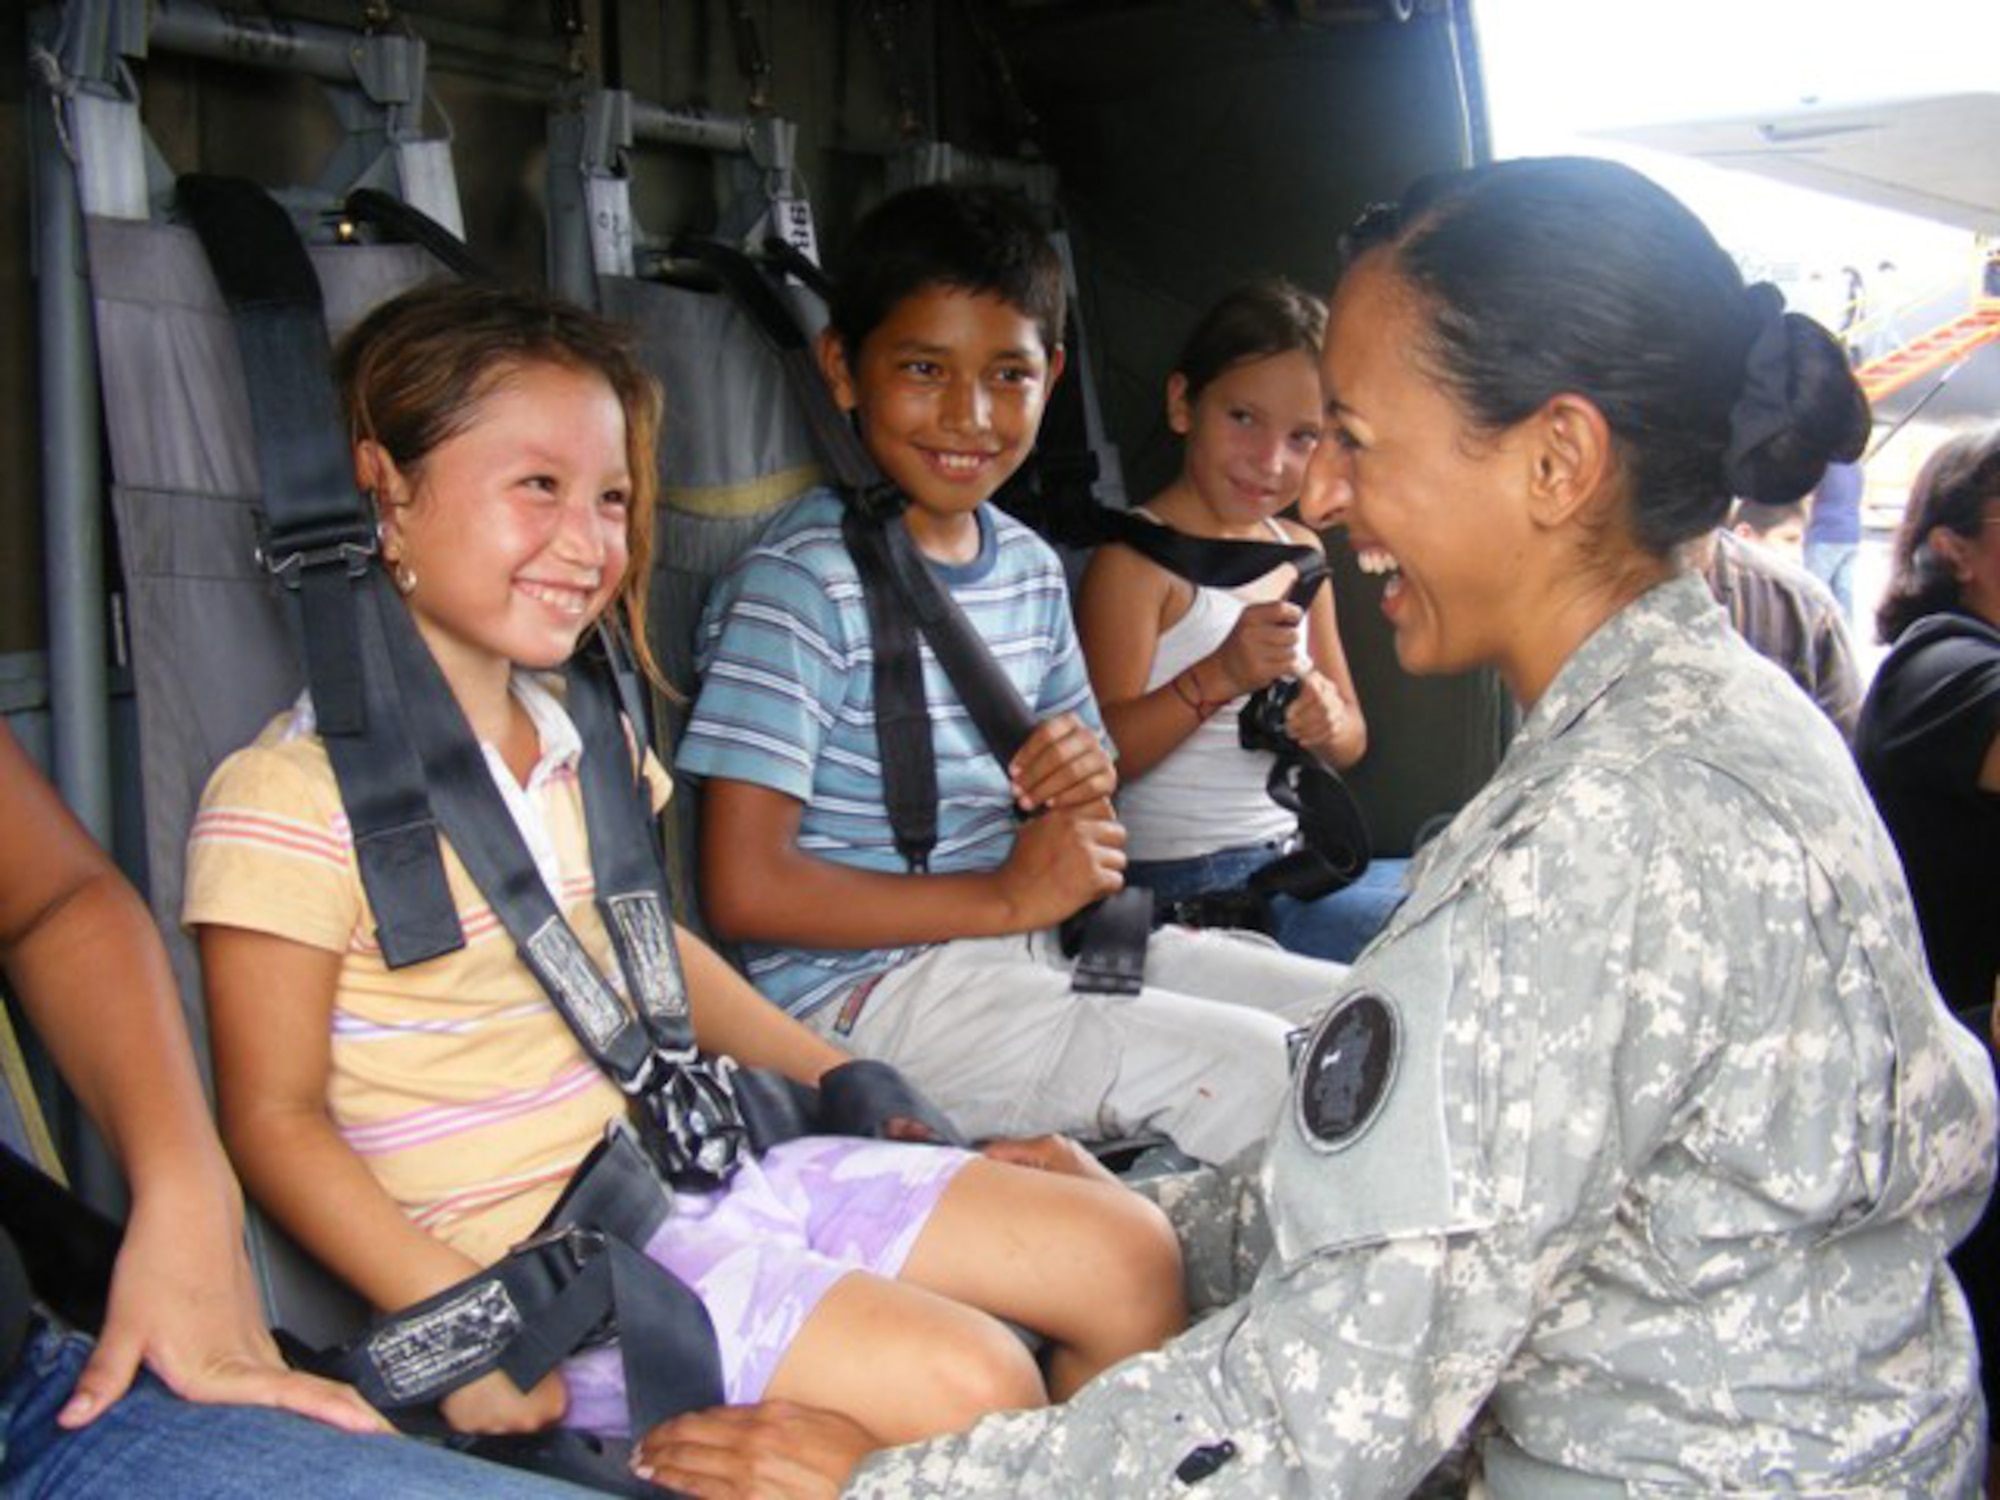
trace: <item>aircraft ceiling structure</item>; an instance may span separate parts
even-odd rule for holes
[[[1662,151],[1994,235],[2000,231],[2000,92],[1970,92],[1825,106],[1807,104],[1789,110],[1600,130],[1593,135]]]

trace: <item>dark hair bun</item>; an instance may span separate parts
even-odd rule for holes
[[[1782,296],[1766,282],[1746,289],[1747,316],[1758,326],[1747,353],[1743,391],[1730,412],[1729,440],[1723,456],[1724,478],[1736,496],[1772,504],[1796,501],[1816,486],[1830,461],[1853,462],[1865,448],[1871,425],[1868,403],[1855,380],[1843,348],[1821,325],[1799,314],[1784,312]]]

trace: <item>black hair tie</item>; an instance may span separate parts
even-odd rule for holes
[[[1791,342],[1783,294],[1769,282],[1759,282],[1745,288],[1744,302],[1757,330],[1746,351],[1743,389],[1731,409],[1729,437],[1723,458],[1724,477],[1736,495],[1748,494],[1746,461],[1792,425]]]

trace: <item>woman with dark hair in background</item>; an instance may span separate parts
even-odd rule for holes
[[[1949,1004],[1963,1012],[1992,1006],[2000,966],[2000,712],[2000,425],[1954,438],[1941,446],[1921,470],[1893,547],[1891,580],[1877,613],[1879,639],[1894,648],[1879,668],[1862,710],[1855,744],[1860,767],[1902,857],[1934,975]]]
[[[1891,579],[1877,612],[1879,639],[1893,648],[1878,670],[1861,710],[1856,736],[1856,759],[1897,847],[1916,907],[1931,971],[1946,1000],[1978,1033],[1991,1035],[2000,973],[2000,425],[1954,437],[1937,449],[1919,474],[1893,547]],[[2000,1218],[1990,1212],[1952,1258],[1970,1299],[1982,1349],[1982,1373],[1990,1411],[2000,1399]]]
[[[1697,219],[1642,176],[1608,162],[1518,161],[1432,183],[1395,213],[1374,215],[1335,294],[1322,366],[1330,431],[1319,452],[1412,672],[1497,668],[1526,714],[1495,778],[1412,863],[1411,894],[1307,1039],[1260,1178],[1273,1244],[1252,1289],[1171,1344],[1106,1371],[1062,1408],[987,1417],[966,1433],[874,1456],[848,1482],[848,1495],[1092,1494],[1376,1497],[1407,1495],[1471,1431],[1488,1500],[1740,1495],[1968,1497],[1978,1493],[1985,1440],[1968,1315],[1943,1256],[1976,1215],[1992,1180],[1994,1081],[1977,1043],[1938,1003],[1892,848],[1834,727],[1738,637],[1678,552],[1722,521],[1732,495],[1793,499],[1864,439],[1868,413],[1836,341],[1741,275]],[[794,1455],[827,1452],[838,1425],[795,1409],[691,1418],[656,1431],[648,1447],[659,1476],[701,1494],[724,1494],[765,1442]]]

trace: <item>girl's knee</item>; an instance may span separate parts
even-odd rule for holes
[[[1106,1298],[1099,1310],[1108,1323],[1117,1325],[1113,1337],[1135,1349],[1151,1347],[1186,1326],[1181,1247],[1166,1215],[1153,1202],[1123,1188],[1117,1190],[1115,1205],[1105,1212],[1106,1230],[1100,1244],[1115,1294]]]
[[[995,1411],[1024,1409],[1047,1404],[1048,1394],[1041,1373],[1028,1344],[1007,1324],[982,1316],[976,1325],[955,1329],[952,1337],[930,1340],[908,1386],[916,1395],[915,1419],[934,1434],[959,1430]]]
[[[856,1275],[839,1283],[793,1342],[763,1393],[765,1397],[840,1410],[869,1429],[884,1446],[908,1443],[960,1430],[992,1412],[1045,1405],[1049,1395],[1033,1353],[1008,1325],[969,1305],[915,1288]]]

